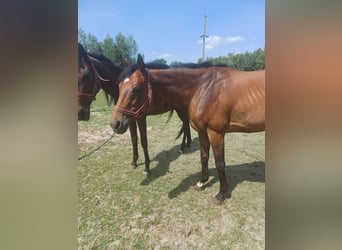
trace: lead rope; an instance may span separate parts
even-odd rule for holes
[[[85,154],[78,158],[78,160],[81,160],[95,152],[104,146],[114,135],[114,132],[110,137],[99,146]]]

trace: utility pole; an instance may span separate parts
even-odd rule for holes
[[[203,35],[199,36],[202,38],[203,38],[202,51],[202,62],[204,62],[205,58],[205,38],[209,36],[206,35],[206,15],[204,15],[204,30]]]

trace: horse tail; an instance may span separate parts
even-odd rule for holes
[[[170,120],[173,114],[174,110],[175,109],[171,109],[169,113],[169,114],[168,118],[166,122],[167,124]]]
[[[176,137],[175,140],[179,138],[183,133],[184,135],[184,124],[183,124]]]
[[[184,124],[183,124],[175,139],[178,139],[181,135],[185,133]],[[170,110],[168,118],[166,122],[167,123],[169,122],[174,112],[174,109]]]
[[[108,106],[110,107],[113,103],[114,101],[113,97],[108,94],[105,92],[104,95],[105,93],[105,98]]]

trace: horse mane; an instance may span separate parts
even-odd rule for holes
[[[169,66],[165,64],[156,63],[150,62],[152,63],[147,63],[145,64],[146,68],[151,69],[167,69],[171,68]]]
[[[222,63],[214,64],[210,61],[205,61],[207,62],[199,63],[200,64],[192,63],[179,63],[171,67],[165,64],[156,63],[150,62],[152,63],[146,63],[145,66],[148,69],[169,69],[174,68],[172,69],[183,68],[196,69],[214,67],[230,67],[227,65]],[[118,84],[131,75],[134,71],[138,69],[138,67],[136,63],[125,68],[120,75],[117,81],[117,85]]]
[[[226,64],[222,63],[216,63],[218,64],[214,64],[213,66],[218,67],[230,67]]]
[[[88,53],[88,55],[100,61],[109,67],[114,67],[112,66],[120,67],[116,65],[110,60],[110,59],[101,53],[97,53],[91,52],[92,53]]]
[[[187,68],[194,69],[201,68],[205,68],[213,66],[212,62],[208,61],[209,62],[204,62],[199,64],[195,63],[178,63],[173,65],[172,68]]]
[[[216,64],[214,64],[210,61],[205,61],[207,62],[199,63],[200,64],[194,63],[178,63],[172,66],[172,68],[181,68],[198,69],[202,68],[217,67],[228,67],[228,66],[222,63]]]
[[[134,71],[138,69],[138,65],[136,64],[132,64],[134,65],[131,65],[125,68],[124,69],[121,73],[119,77],[118,76],[117,84],[118,84],[123,81],[123,80],[131,75]]]
[[[89,56],[99,61],[106,67],[112,70],[114,71],[112,72],[121,72],[124,68],[121,66],[112,62],[111,59],[110,59],[101,53],[96,53],[92,52],[87,54],[89,55]],[[104,92],[105,98],[108,106],[110,106],[114,103],[112,102],[116,103],[116,100],[109,94],[105,91]],[[116,84],[116,82],[112,83],[115,84]]]

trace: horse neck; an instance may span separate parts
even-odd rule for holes
[[[120,67],[118,67],[113,64],[112,67],[106,64],[99,60],[94,60],[94,65],[96,69],[100,76],[101,77],[106,80],[109,80],[109,82],[105,81],[101,81],[101,87],[104,92],[111,96],[116,100],[117,100],[118,96],[118,90],[119,92],[118,86],[116,82],[119,76],[123,69]]]
[[[164,70],[150,70],[150,80],[152,88],[153,94],[160,99],[163,100],[180,109],[186,111],[190,103],[192,95],[195,93],[198,88],[198,81],[196,81],[197,75],[195,71],[176,69],[168,69]]]

